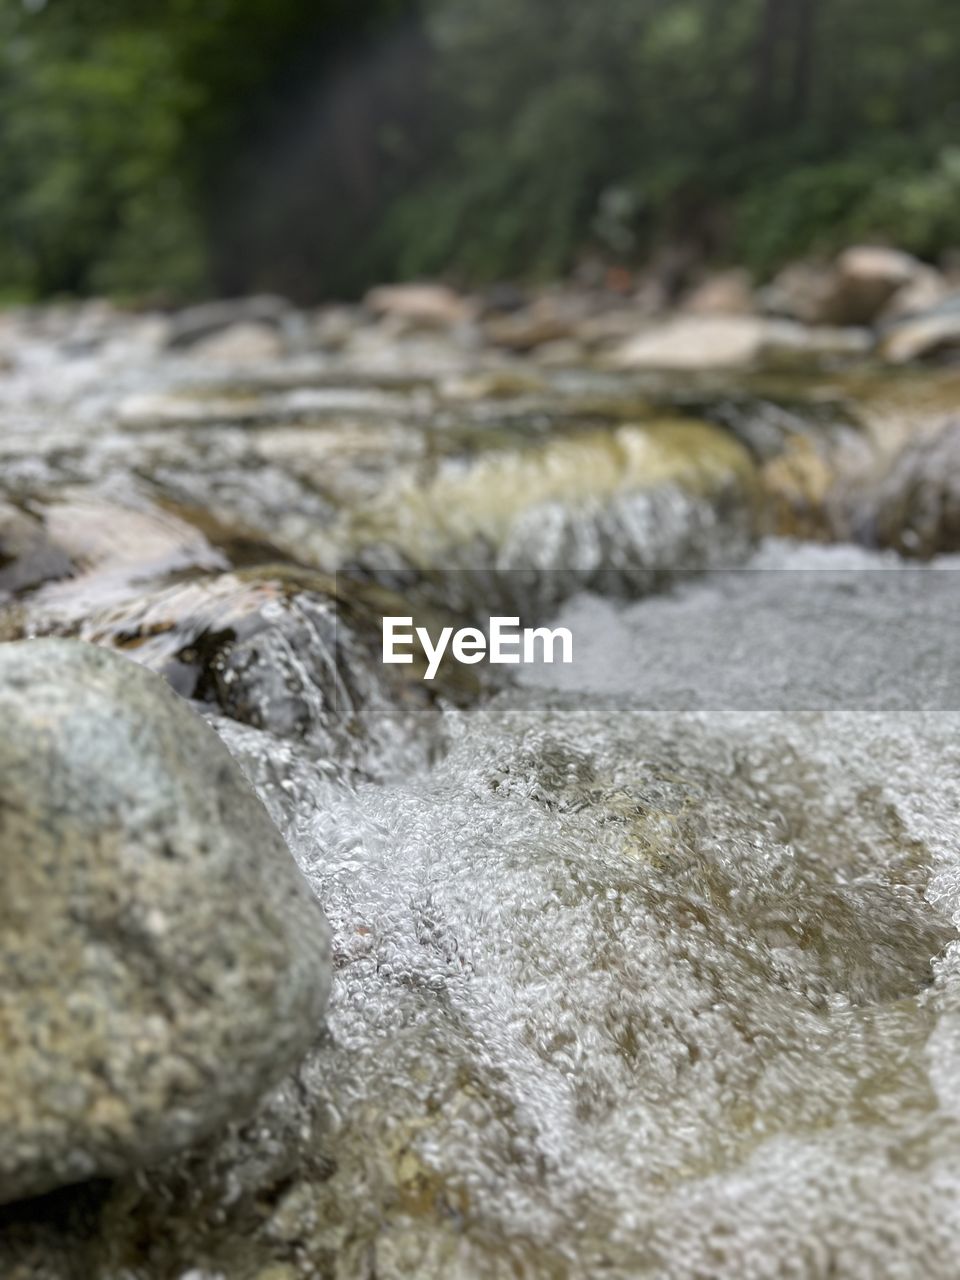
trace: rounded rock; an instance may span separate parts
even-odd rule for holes
[[[0,861],[4,887],[0,903],[0,1133],[0,1203],[94,1176],[109,1176],[165,1158],[241,1115],[297,1061],[319,1032],[329,986],[329,928],[282,838],[217,735],[158,677],[116,654],[76,641],[42,640],[0,644]]]

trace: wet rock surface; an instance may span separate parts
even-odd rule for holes
[[[939,360],[956,362],[960,343],[960,299],[954,294],[933,307],[919,310],[893,322],[882,338],[881,350],[886,359],[893,364],[903,364],[919,360]]]
[[[880,545],[893,548],[905,556],[928,559],[939,552],[960,551],[960,422],[951,419],[938,430],[923,434],[906,444],[894,457],[859,502],[860,517],[866,525],[870,537]]]
[[[34,641],[0,647],[0,701],[4,722],[0,843],[5,883],[0,932],[4,978],[0,1007],[4,1052],[0,1104],[4,1141],[0,1164],[0,1202],[96,1176],[116,1175],[189,1146],[244,1110],[316,1039],[329,983],[328,928],[277,832],[216,736],[155,677],[98,648],[64,641]]]

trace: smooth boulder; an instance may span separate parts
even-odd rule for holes
[[[293,1066],[318,1034],[329,988],[329,928],[281,837],[219,738],[159,677],[115,654],[77,641],[43,640],[0,644],[0,861],[4,887],[0,902],[0,1047],[0,1203],[94,1176],[111,1176],[162,1159],[245,1114],[259,1096]]]
[[[618,370],[658,369],[662,370],[743,369],[761,366],[830,364],[863,356],[871,346],[869,336],[860,329],[810,328],[791,321],[744,315],[680,315],[633,337],[610,355],[611,366]]]

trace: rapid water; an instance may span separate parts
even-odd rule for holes
[[[221,732],[286,835],[335,929],[335,969],[329,1026],[313,1055],[250,1120],[168,1167],[0,1214],[0,1272],[59,1280],[770,1280],[955,1280],[960,1249],[960,683],[956,653],[960,560],[909,568],[891,553],[766,539],[743,568],[759,528],[822,538],[879,529],[877,492],[889,506],[890,544],[909,549],[914,515],[934,548],[953,516],[940,476],[953,439],[885,481],[882,457],[956,404],[957,373],[726,385],[533,368],[440,336],[404,341],[357,318],[345,349],[219,372],[163,346],[163,320],[64,310],[11,320],[10,369],[0,385],[0,638],[64,633],[116,648],[163,673]],[[422,607],[549,614],[575,633],[576,661],[485,685],[391,683],[379,663],[372,617]],[[43,1262],[23,1270],[35,1234]]]
[[[882,555],[769,544],[731,590],[711,578],[630,606],[577,597],[559,615],[588,646],[574,667],[543,668],[474,710],[446,713],[444,756],[382,784],[321,781],[301,757],[283,786],[263,789],[335,926],[336,970],[329,1043],[311,1066],[310,1086],[325,1102],[335,1169],[313,1206],[312,1248],[336,1253],[335,1275],[954,1277],[960,1237],[960,950],[960,716],[914,654],[918,626],[930,652],[951,653],[960,598],[953,561],[930,593],[936,569],[907,571],[900,586]],[[868,710],[843,704],[832,652],[806,599],[784,610],[783,573],[828,573],[817,597],[841,623],[841,640],[863,644],[862,663],[896,686],[863,681]],[[826,710],[783,710],[791,690],[776,654],[802,652],[800,706],[826,702]],[[249,732],[232,740],[254,775],[272,766]],[[884,628],[893,638],[882,663],[865,642]],[[760,688],[767,709],[738,707]],[[765,686],[757,656],[773,664]]]

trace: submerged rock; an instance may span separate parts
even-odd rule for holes
[[[329,984],[329,932],[321,910],[307,888],[276,829],[216,735],[155,677],[123,659],[91,646],[50,640],[0,646],[0,707],[6,728],[0,753],[0,850],[4,879],[0,926],[4,979],[0,1001],[3,1059],[0,1074],[0,1203],[78,1181],[152,1163],[195,1142],[245,1110],[298,1059],[318,1033]]]

